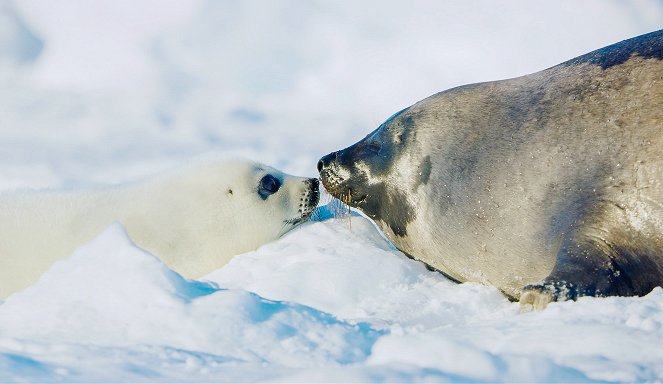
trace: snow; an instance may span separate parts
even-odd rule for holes
[[[11,335],[10,345],[19,345],[22,350],[37,350],[30,358],[69,372],[62,379],[80,376],[94,381],[115,379],[123,369],[140,376],[178,380],[196,378],[200,380],[223,376],[226,366],[245,365],[261,366],[265,361],[275,365],[294,368],[319,365],[324,363],[343,364],[364,360],[374,342],[381,333],[361,323],[350,324],[323,312],[295,303],[268,300],[248,291],[223,289],[212,283],[186,280],[168,268],[154,256],[145,253],[131,244],[120,225],[116,224],[66,260],[58,263],[34,286],[7,299],[2,308],[0,327],[5,335]],[[98,366],[89,364],[90,349],[98,351],[105,359],[107,353],[122,354],[115,372],[99,372]],[[167,371],[180,364],[185,364],[185,368],[192,376],[161,376],[156,367]],[[164,359],[153,367],[153,359]]]
[[[261,1],[78,1],[4,0],[0,6],[0,190],[79,187],[129,181],[163,170],[199,155],[217,152],[260,160],[294,174],[313,176],[318,157],[357,141],[394,112],[433,93],[460,84],[511,77],[540,70],[590,50],[661,27],[663,5],[657,1],[600,1],[536,3],[525,1],[412,2]],[[473,283],[455,284],[396,251],[362,215],[336,217],[327,205],[313,221],[258,250],[235,257],[229,264],[198,281],[188,281],[130,242],[118,223],[50,269],[36,284],[0,303],[0,382],[11,381],[261,381],[280,382],[341,381],[364,382],[399,381],[549,381],[654,382],[663,378],[663,288],[641,298],[588,298],[550,305],[545,311],[524,314],[494,288]]]

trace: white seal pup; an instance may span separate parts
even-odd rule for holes
[[[309,218],[318,203],[318,180],[288,175],[267,166],[243,160],[215,160],[200,163],[151,179],[133,184],[87,191],[76,191],[13,193],[0,196],[0,298],[33,284],[55,261],[67,257],[79,246],[91,240],[113,222],[120,222],[126,229],[129,236],[135,244],[160,258],[171,268],[189,278],[198,278],[226,264],[232,256],[253,250],[266,243],[275,240]]]
[[[520,300],[523,308],[543,308],[551,301],[571,299],[584,295],[644,295],[663,283],[663,30],[605,47],[543,71],[513,79],[464,86],[441,92],[398,112],[360,142],[321,158],[318,167],[324,186],[332,194],[369,215],[397,248],[459,282],[472,281],[494,285],[511,297]]]

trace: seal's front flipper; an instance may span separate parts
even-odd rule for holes
[[[537,286],[527,286],[523,291],[520,297],[520,301],[519,301],[521,313],[530,312],[534,310],[540,310],[544,309],[550,302],[554,301],[555,298],[552,293],[541,287]]]
[[[635,254],[626,247],[616,245],[605,239],[593,236],[588,236],[580,234],[565,240],[559,250],[556,263],[550,275],[541,282],[525,286],[520,296],[520,306],[521,312],[544,309],[548,303],[555,301],[575,300],[581,296],[624,296],[643,295],[649,292],[654,286],[638,284],[639,275],[653,272],[649,268],[647,255]]]

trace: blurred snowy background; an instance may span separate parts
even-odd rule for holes
[[[54,187],[113,182],[138,177],[175,164],[196,154],[217,151],[258,159],[294,174],[314,175],[317,158],[357,141],[394,112],[434,93],[461,84],[514,77],[547,68],[578,55],[624,39],[660,28],[663,24],[663,2],[654,0],[528,1],[360,1],[173,1],[1,0],[0,11],[0,190],[21,186]]]
[[[318,157],[363,138],[391,114],[441,90],[468,83],[508,78],[538,71],[600,47],[663,27],[663,0],[445,1],[141,0],[0,0],[0,191],[28,188],[72,188],[128,181],[174,166],[195,156],[217,152],[257,159],[294,174],[314,176]],[[658,382],[663,381],[663,290],[658,289],[643,298],[583,298],[577,302],[553,303],[545,311],[523,315],[494,288],[471,283],[454,284],[390,247],[366,219],[354,216],[350,232],[345,218],[329,218],[304,225],[280,240],[240,256],[202,281],[187,281],[131,244],[116,226],[46,273],[36,285],[0,303],[0,381],[280,381],[498,381],[537,382],[579,381]]]

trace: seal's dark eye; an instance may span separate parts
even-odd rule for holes
[[[268,196],[277,192],[281,186],[281,182],[275,177],[269,174],[265,175],[260,181],[258,189],[259,194],[264,201]]]

